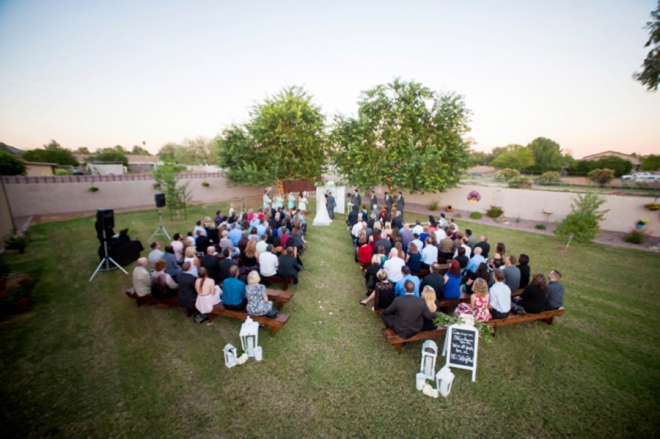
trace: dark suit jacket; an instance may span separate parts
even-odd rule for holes
[[[391,224],[392,229],[396,228],[399,229],[402,227],[403,220],[402,216],[398,215],[393,218]]]
[[[231,276],[229,276],[229,271],[232,266],[236,266],[237,265],[231,258],[227,258],[220,262],[219,266],[220,272],[220,281],[223,281]]]
[[[385,255],[389,255],[390,249],[391,251],[392,246],[391,242],[387,239],[381,239],[377,241],[376,242],[374,248],[374,253],[377,251],[378,247],[382,245],[385,249]]]
[[[373,208],[373,206],[378,204],[378,199],[376,195],[373,195],[370,200],[370,208],[369,210]]]
[[[195,288],[195,282],[197,278],[191,274],[186,272],[181,274],[176,278],[179,286],[178,299],[178,304],[183,307],[188,308],[194,308],[195,306],[196,299],[198,295]]]
[[[438,273],[430,273],[424,277],[420,285],[420,293],[425,286],[429,285],[434,289],[436,294],[437,300],[441,300],[444,299],[444,276]]]
[[[177,277],[183,270],[178,266],[175,255],[170,253],[165,252],[162,258],[167,263],[165,271],[168,274],[173,277]]]
[[[402,195],[397,200],[397,210],[403,212],[405,205],[405,201]]]
[[[396,297],[393,303],[386,309],[382,311],[382,316],[383,320],[387,326],[392,328],[399,336],[405,339],[412,337],[419,333],[422,329],[424,324],[424,319],[433,320],[436,318],[436,314],[429,311],[425,300],[420,297],[406,294],[405,296]]]
[[[300,267],[296,259],[292,256],[285,254],[280,257],[279,262],[279,266],[277,272],[278,275],[284,279],[289,279],[295,277],[298,271],[300,271]]]
[[[218,259],[214,256],[206,254],[200,258],[200,265],[206,269],[208,273],[208,277],[214,280],[216,284],[219,284],[220,278],[220,267]]]
[[[202,235],[195,237],[195,247],[197,252],[200,252],[206,254],[207,249],[210,245],[210,242],[208,238]]]
[[[354,196],[353,201],[353,205],[358,207],[359,208],[361,204],[361,196],[357,192]]]
[[[488,259],[488,255],[490,250],[490,244],[487,242],[480,242],[476,244],[475,247],[476,248],[478,247],[482,249],[482,253],[481,254],[484,258]]]
[[[388,210],[389,211],[391,212],[392,211],[393,203],[391,196],[390,197],[389,195],[385,197],[385,203]]]
[[[348,223],[351,227],[357,223],[358,215],[358,211],[354,210],[351,210],[348,215]]]
[[[327,208],[328,210],[332,210],[336,207],[336,203],[334,198],[332,195],[328,195],[327,198]]]

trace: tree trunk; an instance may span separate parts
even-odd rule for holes
[[[169,207],[170,219],[171,222],[173,220],[172,211],[172,207],[170,203]]]
[[[278,192],[281,197],[284,198],[284,192],[283,181],[279,180],[278,179],[275,183],[277,187]]]

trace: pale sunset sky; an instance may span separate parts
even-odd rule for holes
[[[526,144],[538,136],[550,137],[578,157],[605,150],[660,154],[660,91],[652,94],[631,78],[646,56],[648,32],[643,28],[658,0],[604,0],[348,1],[157,1],[0,0],[0,141],[25,150],[40,147],[53,139],[72,150],[85,145],[92,150],[119,144],[127,148],[144,141],[153,154],[167,141],[179,142],[188,137],[214,137],[232,122],[246,122],[250,105],[292,84],[306,87],[331,121],[333,113],[356,114],[359,92],[397,78],[419,81],[436,91],[454,91],[464,96],[468,108],[473,112],[470,135],[479,151],[513,143]]]

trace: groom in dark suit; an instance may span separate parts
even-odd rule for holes
[[[354,206],[358,209],[360,208],[361,202],[361,197],[357,188],[355,190],[355,194],[353,200],[353,206]]]
[[[334,220],[334,210],[336,206],[336,203],[334,198],[332,195],[330,190],[329,189],[326,193],[327,208],[330,218]]]
[[[407,280],[404,285],[405,295],[396,297],[392,304],[386,309],[382,311],[381,317],[387,328],[392,328],[399,337],[406,339],[415,336],[422,330],[425,318],[429,320],[434,320],[438,316],[429,310],[424,299],[414,295],[414,285],[412,281]]]
[[[378,202],[377,195],[376,197],[375,191],[372,190],[371,193],[370,206],[368,210],[370,210],[374,209],[374,206],[377,206]]]
[[[393,204],[392,198],[389,196],[388,192],[385,192],[385,201],[386,207],[390,214],[391,216]]]
[[[402,190],[398,192],[397,207],[397,211],[400,212],[401,212],[401,218],[403,219],[404,214],[405,201],[402,194]]]

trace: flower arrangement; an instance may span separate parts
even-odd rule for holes
[[[90,186],[88,189],[89,192],[95,192],[99,191],[99,188],[95,186]]]
[[[211,186],[210,185],[207,181],[204,181],[202,184],[202,186],[207,187]]]
[[[472,191],[467,195],[467,199],[470,203],[474,204],[480,201],[481,199],[481,195],[476,191]]]
[[[488,217],[495,218],[497,218],[501,216],[504,212],[502,208],[498,206],[492,206],[488,209],[486,213]]]
[[[475,321],[473,316],[468,315],[458,316],[446,314],[438,312],[437,317],[434,321],[434,325],[446,327],[457,324],[466,324],[475,327],[479,332],[479,334],[485,342],[490,343],[492,340],[492,336],[494,332],[494,328],[486,323],[477,321]]]

